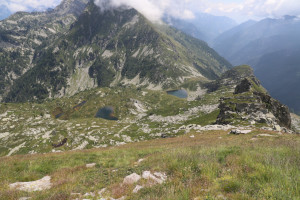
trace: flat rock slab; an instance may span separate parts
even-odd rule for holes
[[[91,164],[86,164],[86,168],[94,168],[96,165],[96,163],[89,163]]]
[[[260,134],[256,135],[256,137],[277,137],[275,135],[265,134]]]
[[[243,134],[247,134],[251,132],[253,130],[247,130],[233,129],[235,130],[231,130],[230,134],[235,134],[236,135]]]
[[[15,189],[24,191],[29,192],[40,191],[48,189],[52,188],[51,187],[51,177],[49,176],[47,176],[41,179],[36,181],[26,182],[17,182],[9,185],[10,187],[10,189]]]

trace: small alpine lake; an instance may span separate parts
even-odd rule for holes
[[[183,98],[183,99],[188,97],[188,94],[186,90],[182,89],[178,90],[173,90],[167,91],[167,94],[175,96],[179,98]]]

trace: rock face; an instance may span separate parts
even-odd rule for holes
[[[255,92],[253,97],[249,97],[243,96],[232,98],[222,98],[219,105],[220,113],[217,119],[216,124],[230,124],[233,120],[238,118],[241,120],[247,121],[251,123],[253,121],[256,123],[264,123],[275,126],[278,125],[285,127],[289,129],[291,128],[291,119],[289,110],[287,106],[283,105],[278,101],[270,97],[269,95],[257,92]]]
[[[234,94],[238,94],[250,91],[252,84],[249,80],[245,78],[240,84],[236,86]]]

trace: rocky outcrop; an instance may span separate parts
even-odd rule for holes
[[[252,86],[252,84],[246,77],[240,84],[236,86],[234,94],[238,94],[250,91],[250,90]]]
[[[246,121],[252,124],[260,123],[263,124],[267,124],[274,127],[277,131],[279,125],[286,128],[291,129],[291,120],[290,113],[288,107],[282,104],[267,94],[258,92],[254,92],[252,96],[235,96],[231,98],[221,98],[219,107],[220,113],[217,119],[216,124],[230,124],[237,120]]]
[[[291,128],[291,120],[290,113],[288,107],[282,104],[278,101],[272,98],[267,92],[261,85],[259,80],[254,76],[253,71],[250,67],[245,65],[236,67],[223,74],[220,79],[216,81],[211,89],[219,88],[224,86],[228,86],[234,90],[232,97],[225,97],[221,98],[219,106],[220,112],[215,123],[220,124],[232,124],[241,122],[245,122],[253,125],[257,123],[270,125],[274,130],[281,130],[280,126],[289,129]]]
[[[287,128],[291,128],[291,116],[289,110],[289,108],[285,105],[281,104],[278,100],[273,99],[270,95],[258,92],[255,92],[254,94],[259,97],[261,102],[265,103],[266,107],[270,112],[274,114],[274,115],[277,119],[278,124]]]

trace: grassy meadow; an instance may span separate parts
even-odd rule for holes
[[[92,192],[96,193],[105,187],[107,190],[106,195],[117,199],[125,195],[127,199],[157,200],[162,199],[177,200],[226,199],[300,199],[300,135],[280,135],[274,132],[258,130],[246,135],[228,135],[228,131],[210,131],[198,133],[193,131],[185,135],[172,138],[160,139],[128,144],[122,146],[57,153],[13,156],[0,158],[0,199],[18,199],[22,197],[32,197],[32,199],[51,199],[55,200],[76,199],[99,199],[99,196],[89,196],[84,194]],[[137,193],[132,193],[135,185],[125,186],[121,184],[125,176],[134,173],[141,174],[147,170],[153,172],[165,172],[168,178],[162,185],[147,185]],[[15,182],[32,181],[40,179],[47,175],[51,176],[52,188],[44,191],[28,193],[9,189],[9,184]],[[96,163],[95,168],[86,168],[87,163]],[[267,137],[258,136],[263,133],[271,135]],[[138,159],[144,159],[144,162],[137,163]],[[142,180],[137,184],[143,184]]]

